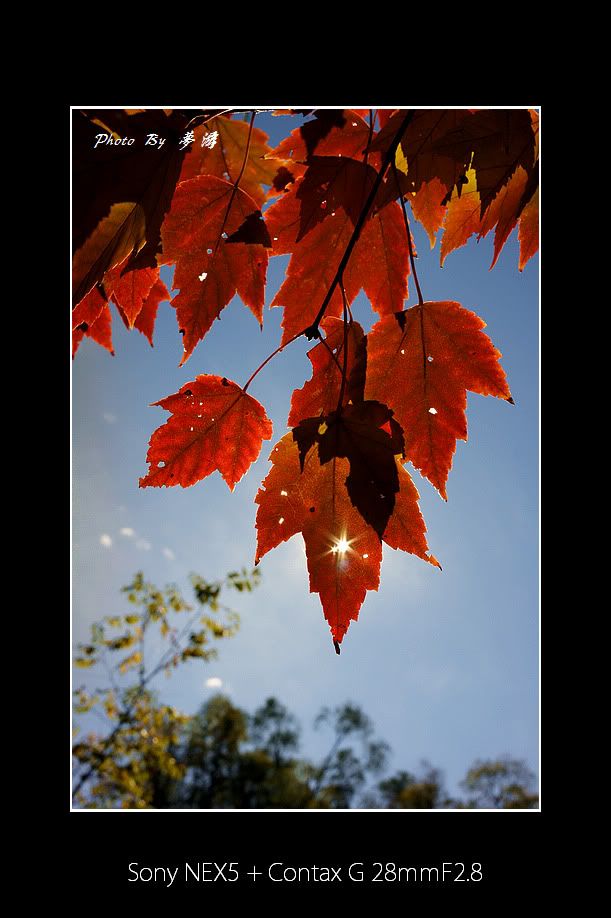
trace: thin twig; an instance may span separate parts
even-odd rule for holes
[[[389,165],[394,162],[395,153],[403,135],[415,115],[415,110],[409,110],[402,122],[386,153],[380,170],[377,175],[368,198],[363,207],[341,260],[333,280],[328,290],[321,307],[313,323],[296,334],[286,342],[274,350],[257,368],[251,375],[242,388],[242,393],[246,392],[251,383],[258,374],[271,360],[287,346],[303,335],[310,340],[316,338],[323,341],[319,325],[330,302],[336,287],[343,277],[343,273],[362,230],[383,180]],[[343,289],[344,307],[348,312],[352,322],[352,312]],[[253,125],[255,112],[253,112],[250,126],[249,141]],[[237,181],[239,181],[245,167],[246,157]],[[233,192],[234,194],[238,186],[236,181]],[[217,241],[217,248],[219,243],[220,237]]]
[[[285,343],[281,345],[272,352],[251,375],[245,384],[242,388],[243,393],[245,393],[251,383],[258,374],[266,365],[270,361],[287,346],[292,343],[304,333],[300,331]]]
[[[198,126],[216,118],[229,114],[269,113],[275,111],[275,109],[239,109],[227,108],[229,109],[215,110],[195,116],[190,120],[186,126],[187,130],[194,126]]]

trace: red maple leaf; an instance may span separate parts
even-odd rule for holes
[[[528,199],[530,181],[527,173],[520,165],[509,180],[501,189],[481,217],[481,197],[477,187],[477,175],[474,169],[467,172],[467,182],[460,196],[454,194],[448,205],[444,223],[444,230],[441,246],[441,265],[448,254],[464,244],[472,234],[478,233],[478,240],[484,237],[494,228],[495,230],[493,258],[491,268],[495,265],[506,241],[520,219]]]
[[[159,268],[143,268],[130,271],[122,275],[122,270],[126,263],[125,262],[105,274],[103,286],[107,297],[115,303],[125,320],[129,329],[134,327],[135,321],[140,313],[154,285],[159,278]]]
[[[443,498],[447,499],[446,486],[457,439],[467,440],[466,390],[512,401],[504,372],[499,362],[501,354],[482,331],[485,326],[483,320],[456,302],[424,302],[396,316],[382,318],[368,334],[366,399],[384,399],[405,433],[405,455],[439,491]]]
[[[178,392],[153,404],[171,412],[171,417],[151,435],[147,457],[150,468],[148,474],[140,479],[140,487],[157,487],[178,485],[187,488],[218,470],[231,490],[258,457],[263,441],[272,438],[272,425],[260,403],[246,393],[235,383],[215,375],[200,375],[195,380],[184,385]]]
[[[105,298],[97,287],[94,287],[80,302],[72,311],[72,329],[73,331],[83,324],[88,326],[92,326],[102,311],[106,302]]]
[[[270,194],[264,186],[274,187],[279,171],[288,165],[282,158],[277,156],[268,144],[268,135],[256,126],[251,129],[247,122],[225,116],[217,116],[194,130],[195,139],[185,156],[179,181],[184,181],[199,175],[213,175],[233,183],[239,179],[240,188],[261,206]]]
[[[478,233],[480,239],[496,226],[494,265],[505,242],[535,190],[538,178],[538,116],[536,112],[524,110],[422,110],[417,112],[403,135],[397,157],[397,171],[389,173],[376,199],[376,206],[381,207],[401,194],[410,202],[415,216],[425,228],[433,246],[439,228],[444,225],[441,256],[442,264],[448,253],[464,244],[472,233]],[[385,150],[392,140],[405,112],[397,111],[372,141],[372,149]]]
[[[372,132],[369,125],[363,117],[363,112],[351,110],[326,110],[330,113],[325,117],[321,117],[322,112],[317,119],[305,123],[300,127],[295,129],[275,147],[271,154],[275,158],[302,164],[313,155],[320,156],[340,156],[360,159],[368,146],[372,136]],[[377,153],[374,160],[374,165],[380,161]]]
[[[305,383],[303,387],[293,392],[288,423],[293,428],[302,420],[320,415],[326,415],[337,409],[338,405],[344,366],[344,322],[337,318],[329,317],[323,320],[322,326],[326,334],[325,340],[307,352],[313,368],[312,378]],[[346,374],[348,381],[357,365],[357,360],[362,351],[364,340],[363,330],[359,323],[353,322],[348,325],[346,333],[347,352],[346,367]],[[350,385],[346,385],[343,393],[342,404],[347,404],[354,395]]]
[[[184,334],[184,351],[182,365],[236,292],[261,325],[264,299],[264,288],[268,259],[267,250],[263,244],[249,244],[227,241],[230,235],[239,231],[249,216],[254,215],[258,221],[259,210],[254,200],[243,191],[228,182],[213,176],[201,175],[181,183],[176,189],[171,209],[162,227],[163,263],[176,262],[173,286],[181,291],[172,299],[180,331]]]
[[[350,499],[346,485],[351,470],[348,458],[334,457],[321,464],[318,449],[311,449],[305,457],[302,472],[298,445],[290,432],[284,436],[269,455],[273,465],[257,495],[257,563],[273,548],[300,532],[304,538],[311,592],[318,592],[334,641],[340,644],[352,620],[356,620],[367,591],[378,589],[382,556],[382,542],[373,527],[367,524]],[[418,494],[407,472],[397,465],[400,487],[396,500],[393,524],[388,524],[388,544],[412,553],[437,566],[438,562],[428,554],[424,522],[418,510]]]
[[[82,321],[79,325],[73,328],[72,337],[73,346],[72,355],[74,357],[84,336],[88,337],[95,341],[107,350],[114,356],[114,352],[112,342],[112,320],[109,306],[100,295],[102,302],[101,308],[97,316],[91,324],[86,321]],[[90,293],[88,297],[97,292],[96,287]]]
[[[518,234],[520,245],[520,249],[519,270],[522,271],[529,259],[533,257],[538,250],[539,244],[539,193],[538,188],[522,213],[519,222],[519,230]]]
[[[327,208],[327,216],[320,222],[316,222],[299,241],[303,198],[298,197],[302,180],[298,180],[285,195],[272,205],[266,213],[266,223],[272,240],[273,254],[292,253],[285,280],[271,305],[284,307],[282,344],[286,342],[308,326],[315,318],[334,277],[354,228],[353,221],[344,207],[338,204],[336,210]],[[347,300],[350,305],[362,287],[379,315],[386,315],[400,310],[407,295],[408,256],[405,244],[403,219],[399,205],[393,203],[365,222],[343,277]],[[343,302],[340,290],[335,289],[326,314],[337,317],[343,313]]]
[[[170,299],[170,295],[164,282],[159,277],[154,283],[139,312],[134,321],[133,326],[147,338],[152,348],[153,345],[153,337],[154,329],[158,308],[160,303]],[[119,305],[115,304],[125,325],[129,330],[130,326],[128,319]]]

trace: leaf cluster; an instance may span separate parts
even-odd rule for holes
[[[257,562],[272,548],[301,532],[305,545],[311,591],[319,594],[336,650],[370,590],[378,590],[383,543],[441,567],[428,548],[416,490],[407,467],[410,463],[447,500],[447,482],[458,440],[467,440],[467,391],[514,403],[499,357],[479,317],[455,301],[429,302],[423,296],[408,213],[424,227],[433,246],[441,235],[440,263],[475,234],[479,240],[494,231],[494,266],[512,230],[518,229],[521,271],[538,246],[539,115],[527,109],[308,110],[306,120],[272,149],[252,110],[242,122],[229,111],[75,111],[74,319],[74,353],[85,335],[112,351],[110,302],[128,328],[136,327],[152,342],[158,303],[170,297],[183,343],[182,366],[236,294],[262,327],[269,258],[291,254],[286,276],[270,306],[284,309],[280,345],[242,385],[225,377],[204,373],[155,403],[170,415],[151,437],[140,487],[189,487],[218,471],[232,491],[259,455],[273,428],[265,409],[247,390],[257,375],[279,351],[302,338],[319,342],[309,351],[313,377],[293,393],[289,421],[291,429],[271,450],[272,468],[257,494]],[[368,333],[353,319],[351,305],[362,289],[377,319]],[[101,128],[112,138],[134,137],[135,146],[95,147],[94,140]],[[161,265],[174,266],[172,294],[158,277]],[[150,134],[167,138],[165,146],[152,152],[143,140]],[[408,281],[414,284],[418,302],[406,308]],[[136,650],[128,665],[139,665]]]

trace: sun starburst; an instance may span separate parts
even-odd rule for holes
[[[337,540],[331,549],[332,554],[338,554],[342,556],[346,554],[350,547],[350,541],[343,535]]]

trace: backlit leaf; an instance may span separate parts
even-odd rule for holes
[[[257,495],[257,563],[273,548],[300,532],[304,539],[311,592],[318,593],[334,641],[341,642],[351,622],[356,620],[367,591],[378,590],[382,547],[379,535],[365,521],[350,499],[346,484],[351,469],[348,458],[333,457],[321,464],[317,448],[308,452],[301,471],[298,445],[289,432],[276,446],[270,456],[273,465]],[[425,527],[417,507],[418,495],[407,473],[398,472],[401,484],[396,506],[401,508],[401,521],[391,532],[389,544],[411,552],[434,564],[438,563],[426,555]]]
[[[279,170],[287,165],[282,159],[275,156],[267,142],[269,136],[257,126],[251,130],[247,121],[225,116],[217,116],[194,130],[195,140],[186,153],[180,176],[181,182],[199,175],[213,175],[233,183],[239,179],[239,187],[250,195],[260,207],[268,196],[268,191],[264,186],[273,186]]]
[[[171,417],[154,432],[150,440],[147,461],[150,467],[148,474],[140,479],[140,487],[157,487],[178,485],[187,488],[218,470],[231,490],[259,455],[263,440],[272,438],[272,425],[259,402],[247,394],[235,383],[218,376],[202,375],[184,386],[176,393],[161,400],[155,404],[171,412]]]
[[[75,328],[72,333],[73,351],[73,358],[79,347],[83,337],[88,337],[95,341],[107,350],[114,356],[114,352],[112,342],[112,322],[110,310],[108,304],[104,303],[98,316],[90,326],[86,321]]]
[[[522,271],[528,261],[538,251],[539,241],[539,193],[538,188],[532,198],[523,211],[519,221],[519,235],[520,249],[519,270]]]
[[[236,292],[261,325],[268,254],[264,246],[227,242],[223,235],[228,236],[240,229],[247,217],[258,212],[257,204],[245,193],[228,182],[213,176],[200,175],[177,186],[170,212],[164,223],[162,233],[164,263],[176,262],[173,286],[181,291],[171,301],[176,310],[178,325],[184,336],[183,364]]]
[[[184,155],[178,141],[190,119],[199,112],[148,110],[128,114],[121,109],[73,111],[73,203],[72,230],[74,255],[73,268],[73,305],[77,304],[106,273],[129,256],[128,270],[138,267],[155,267],[160,248],[160,228],[171,202]],[[100,135],[113,139],[135,141],[130,145],[99,142]],[[162,147],[147,145],[149,134],[166,140]]]
[[[339,319],[330,317],[325,319],[322,326],[326,334],[325,341],[318,344],[307,353],[312,365],[312,378],[306,382],[302,388],[294,391],[291,401],[291,409],[288,421],[289,426],[293,427],[306,418],[328,414],[337,409],[344,361],[344,322]],[[358,352],[364,341],[363,329],[358,323],[354,322],[349,325],[347,332],[347,374],[348,380],[355,366]],[[345,386],[342,403],[347,404],[351,394],[350,386]]]
[[[443,498],[447,500],[446,483],[458,439],[467,440],[466,390],[512,401],[504,372],[499,362],[501,354],[482,331],[485,326],[483,320],[456,302],[425,302],[398,315],[381,319],[368,335],[366,399],[384,399],[405,433],[405,455],[439,491]]]

